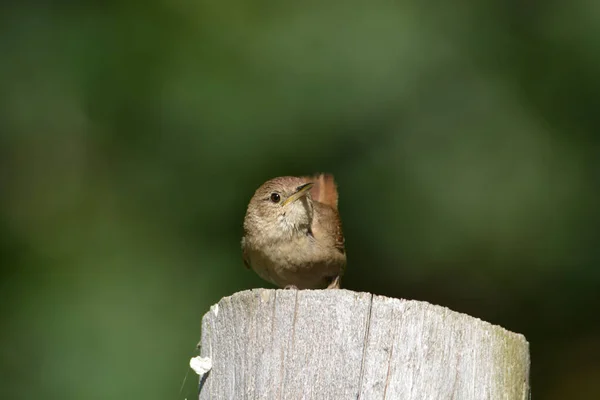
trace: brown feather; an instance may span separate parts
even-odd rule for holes
[[[338,208],[338,194],[337,187],[332,174],[320,174],[310,177],[302,177],[308,181],[314,182],[315,184],[311,190],[311,196],[313,200],[329,206],[337,210]]]
[[[250,260],[249,255],[248,257],[247,250],[245,244],[245,237],[247,233],[245,229],[244,232],[244,236],[242,240],[242,253],[243,263],[246,269],[251,269]]]

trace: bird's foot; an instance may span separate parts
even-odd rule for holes
[[[341,279],[339,275],[335,277],[327,287],[327,289],[340,289],[341,287]]]
[[[298,290],[298,287],[294,285],[290,284],[284,287],[284,290]]]

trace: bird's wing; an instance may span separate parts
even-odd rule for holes
[[[315,215],[318,216],[314,221],[313,226],[313,234],[316,240],[325,246],[329,247],[334,251],[330,255],[336,259],[339,269],[336,273],[338,281],[335,287],[340,287],[339,278],[345,273],[346,267],[346,257],[344,239],[341,222],[337,210],[328,205],[317,202],[312,202],[315,209]],[[338,252],[337,256],[334,255]]]
[[[242,240],[242,256],[244,265],[247,269],[251,269],[250,261],[246,250],[245,241],[245,237],[243,237]]]
[[[334,212],[338,215],[338,220],[337,218],[338,223],[336,225],[335,229],[336,233],[335,238],[336,238],[335,242],[335,246],[341,253],[345,254],[345,240],[342,229],[341,220],[339,217],[339,215],[337,211]]]
[[[320,241],[326,240],[330,243],[327,243],[337,249],[340,253],[345,254],[345,242],[340,218],[338,211],[328,205],[317,202],[314,202],[314,207],[319,209],[314,213],[319,217],[313,227],[314,233]]]

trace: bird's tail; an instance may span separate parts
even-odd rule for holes
[[[337,210],[338,206],[338,194],[337,187],[332,174],[320,174],[310,177],[304,177],[309,181],[316,183],[311,189],[311,195],[312,199],[319,202],[330,206]]]

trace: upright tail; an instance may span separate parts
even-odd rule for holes
[[[315,183],[310,192],[312,199],[321,203],[328,205],[336,210],[338,209],[338,194],[337,187],[332,174],[319,174],[311,177],[304,177],[307,181],[311,181]]]

